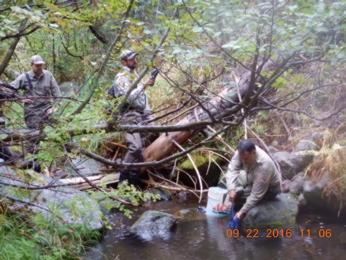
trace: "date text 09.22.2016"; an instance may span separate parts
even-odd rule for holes
[[[294,235],[292,229],[282,229],[270,228],[266,229],[265,233],[261,232],[261,234],[259,234],[259,229],[253,228],[255,229],[246,229],[246,232],[241,234],[238,229],[227,229],[226,232],[226,237],[229,238],[290,238]],[[303,238],[307,237],[310,238],[330,238],[332,237],[332,233],[331,229],[327,228],[328,229],[321,228],[319,229],[299,229],[299,235]]]

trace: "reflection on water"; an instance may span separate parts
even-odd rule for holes
[[[228,238],[226,234],[229,218],[207,218],[199,212],[192,218],[198,220],[181,220],[174,231],[161,237],[154,237],[150,239],[143,239],[129,234],[128,229],[142,213],[149,209],[173,213],[181,209],[191,208],[193,213],[198,203],[176,201],[152,204],[138,209],[132,219],[128,219],[117,213],[109,216],[113,229],[107,232],[102,242],[82,259],[103,259],[185,259],[257,259],[345,259],[346,251],[346,223],[341,224],[329,223],[325,219],[323,224],[319,222],[307,224],[302,219],[297,228],[291,229],[291,233],[284,232],[278,233],[278,238],[265,238],[269,235],[274,235],[273,231],[262,230],[254,237],[254,230],[242,231],[238,238]]]

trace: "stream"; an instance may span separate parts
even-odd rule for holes
[[[160,260],[177,259],[257,259],[297,259],[301,260],[308,259],[346,259],[346,220],[336,221],[329,216],[302,214],[297,217],[297,226],[293,228],[260,230],[252,229],[243,230],[239,233],[228,231],[230,216],[222,218],[207,217],[195,209],[199,206],[206,206],[206,201],[199,202],[191,199],[187,200],[176,199],[171,201],[166,201],[146,204],[139,208],[135,208],[131,220],[119,212],[109,213],[109,220],[112,230],[108,230],[98,245],[94,247],[84,255],[83,259],[97,260],[120,259],[156,259]],[[152,236],[138,237],[133,235],[128,232],[129,227],[138,219],[141,214],[148,210],[155,210],[173,214],[180,218],[173,232],[166,232],[159,237]]]

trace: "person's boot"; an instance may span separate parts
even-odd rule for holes
[[[137,189],[135,190],[140,190],[139,185],[139,173],[137,172],[133,172],[132,170],[129,174],[129,182],[130,186],[131,184]]]
[[[41,168],[40,163],[36,162],[34,162],[34,165],[33,170],[38,173],[41,173]]]
[[[138,174],[136,171],[127,171],[125,170],[120,172],[119,183],[120,186],[122,182],[127,181],[129,186],[130,185],[132,184],[138,191],[139,189],[138,183],[139,179]]]

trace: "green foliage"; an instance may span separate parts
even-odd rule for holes
[[[85,251],[85,246],[96,243],[99,239],[101,234],[97,231],[90,231],[85,226],[79,225],[66,225],[57,227],[55,221],[47,221],[40,213],[34,216],[4,213],[6,214],[0,214],[0,251],[1,259],[44,259],[48,260],[59,259],[77,259],[80,254]]]
[[[63,144],[72,140],[68,133],[68,129],[75,129],[75,135],[87,130],[88,134],[72,138],[76,143],[86,149],[97,152],[105,136],[104,132],[91,129],[91,125],[109,120],[104,113],[104,108],[109,105],[106,93],[120,67],[119,62],[119,52],[125,48],[131,48],[141,53],[138,58],[141,63],[139,69],[148,62],[152,49],[158,45],[164,31],[170,29],[168,39],[159,51],[159,57],[151,65],[159,66],[165,74],[163,78],[159,76],[155,88],[148,88],[151,107],[160,111],[155,116],[177,107],[189,97],[188,93],[196,91],[202,81],[212,78],[225,68],[228,74],[234,73],[240,76],[245,72],[250,71],[250,65],[257,54],[260,61],[270,59],[282,65],[279,71],[260,72],[262,79],[275,89],[278,95],[282,94],[284,102],[299,96],[299,90],[306,91],[317,82],[343,80],[335,68],[339,66],[344,66],[346,30],[345,21],[346,3],[342,1],[306,1],[302,0],[288,1],[190,0],[173,2],[168,0],[152,1],[137,0],[126,22],[122,18],[129,2],[116,0],[106,1],[78,1],[78,7],[38,0],[31,9],[18,8],[28,3],[24,1],[5,1],[0,12],[0,38],[17,32],[21,20],[28,18],[28,29],[38,27],[39,29],[23,38],[17,46],[15,59],[11,60],[10,67],[18,71],[23,72],[29,69],[28,58],[37,53],[44,57],[48,69],[52,71],[59,83],[72,80],[82,86],[79,92],[71,95],[72,100],[63,99],[58,123],[54,128],[46,127],[47,136],[40,144],[40,152],[35,156],[42,164],[49,165],[56,159],[65,155]],[[128,200],[137,205],[149,198],[129,186],[121,186],[118,190],[107,193],[92,193],[93,197],[103,200],[106,208],[118,208],[130,216],[131,210],[120,203],[115,202],[114,197]],[[114,39],[121,25],[125,25],[125,33],[119,39],[108,63],[106,73],[102,76],[90,102],[79,115],[71,114],[89,94],[96,79],[96,74],[105,58],[105,54],[110,41]],[[56,248],[59,238],[36,233],[36,238],[49,246],[49,257],[64,258],[69,255],[69,248]],[[6,115],[10,120],[9,129],[24,128],[23,111],[21,104],[13,104],[6,107]],[[218,93],[222,84],[235,87],[235,83],[220,83],[220,78],[203,84],[203,92],[193,96],[202,100]],[[261,135],[268,131],[264,124],[269,118],[268,113],[259,111],[254,120],[249,120],[252,130]],[[221,135],[226,137],[232,147],[236,147],[239,139],[243,138],[244,130],[238,125]],[[309,64],[312,71],[308,74],[296,72],[306,60],[315,58],[320,55],[324,55],[321,65]],[[312,98],[317,104],[327,104],[328,94],[323,90],[319,90]],[[0,58],[4,57],[13,38],[0,40]],[[105,44],[100,42],[90,31],[89,26],[93,26],[109,41]],[[33,171],[18,172],[25,182],[34,181]],[[209,159],[199,154],[193,154],[194,160],[198,166]],[[58,234],[77,240],[81,238],[72,236],[67,231],[50,229]],[[41,227],[53,227],[52,223],[45,223],[38,217],[33,220]],[[187,160],[181,164],[186,168],[193,169],[191,161]],[[76,207],[71,201],[71,209],[77,217]],[[14,194],[19,191],[9,187],[8,193]],[[179,10],[176,17],[171,16],[175,7]],[[276,121],[272,130],[280,129]],[[225,149],[224,145],[214,145],[221,150]],[[309,108],[310,112],[319,113],[315,108]],[[22,199],[29,194],[23,192]],[[317,76],[314,71],[322,71]],[[236,91],[228,93],[232,96]],[[156,196],[148,196],[155,200]]]
[[[137,206],[146,201],[151,200],[154,202],[160,199],[160,195],[147,192],[144,193],[138,190],[132,185],[128,185],[126,180],[125,182],[121,183],[116,190],[111,190],[106,193],[97,191],[98,192],[88,191],[91,197],[96,200],[102,201],[102,205],[105,209],[109,210],[113,209],[117,209],[123,212],[125,216],[131,218],[132,211],[130,207],[125,204],[121,203],[122,200],[132,205]]]

